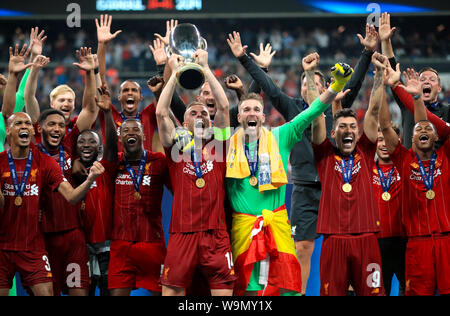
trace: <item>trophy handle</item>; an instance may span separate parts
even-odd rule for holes
[[[167,58],[170,58],[172,54],[172,52],[169,46],[166,46],[165,49],[165,53],[166,51]]]
[[[200,39],[200,46],[199,48],[206,51],[207,49],[207,42],[202,36]]]

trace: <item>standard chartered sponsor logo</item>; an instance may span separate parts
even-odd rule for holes
[[[210,172],[214,169],[214,165],[213,161],[207,161],[207,162],[202,164],[201,166],[202,174],[204,175]],[[191,175],[195,175],[195,169],[194,165],[190,162],[187,162],[184,168],[183,169],[183,173]]]
[[[419,182],[423,181],[422,177],[419,171],[412,170],[412,171],[410,175],[410,180],[416,181],[420,181]],[[434,173],[433,177],[436,178],[442,174],[440,167],[439,169],[435,170]]]
[[[29,185],[31,184],[27,184],[23,196],[38,196],[39,194],[39,186],[35,184]],[[14,186],[11,184],[5,183],[2,192],[4,196],[13,196],[17,195],[15,193]]]
[[[128,174],[120,174],[116,179],[115,183],[119,185],[124,185],[128,186],[129,185],[133,185],[133,182],[130,175]],[[150,186],[151,182],[151,176],[149,175],[144,175],[142,181],[141,185],[148,186]]]

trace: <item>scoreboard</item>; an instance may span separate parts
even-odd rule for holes
[[[166,14],[179,16],[196,14],[200,17],[208,18],[217,15],[239,16],[264,15],[268,16],[276,14],[294,15],[335,14],[353,14],[366,15],[370,13],[374,5],[384,12],[408,14],[448,14],[450,10],[450,1],[434,0],[392,0],[387,3],[371,1],[352,0],[336,1],[306,0],[182,0],[61,0],[57,1],[51,0],[27,1],[20,0],[16,1],[3,1],[0,5],[0,17],[32,17],[63,18],[71,8],[77,8],[85,19],[104,13],[118,15],[156,17]]]

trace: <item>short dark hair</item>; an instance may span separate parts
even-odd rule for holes
[[[40,126],[42,122],[45,121],[48,116],[55,114],[60,115],[65,121],[65,117],[62,111],[56,109],[50,108],[51,109],[44,110],[41,114],[38,121]]]
[[[81,132],[80,133],[77,139],[77,143],[78,141],[81,137],[82,135],[86,134],[90,133],[88,134],[94,135],[100,146],[101,144],[101,142],[99,134],[93,130],[89,129],[85,130]]]
[[[416,126],[420,123],[425,122],[430,124],[433,128],[436,134],[437,134],[437,130],[435,126],[430,120],[426,119],[421,119],[423,120],[420,120],[416,122],[415,122],[414,126],[414,130]],[[413,132],[414,134],[414,131]]]
[[[255,100],[259,102],[260,102],[264,109],[264,101],[261,95],[257,93],[248,93],[248,94],[243,96],[240,100],[238,104],[238,112],[240,108],[240,107],[244,101],[251,100]]]
[[[205,107],[206,108],[208,107],[203,103],[199,101],[193,101],[187,105],[186,108],[185,112],[183,116],[184,121],[185,119],[189,109],[193,106],[197,106],[196,105]]]
[[[119,127],[119,134],[121,134],[122,127],[127,123],[136,122],[139,127],[142,133],[144,134],[144,131],[143,126],[140,120],[133,118],[127,118],[126,120],[122,122],[122,123]]]
[[[439,74],[437,70],[431,67],[426,67],[422,68],[419,72],[419,77],[423,72],[428,71],[435,73],[438,78],[439,85],[441,83]]]
[[[339,110],[334,114],[333,119],[333,128],[334,128],[338,119],[342,117],[352,117],[356,119],[354,120],[358,120],[357,117],[357,115],[355,111],[349,108],[344,108]]]
[[[324,75],[321,71],[317,70],[315,70],[314,74],[319,76],[320,77],[320,81],[323,87],[326,87],[326,80]],[[301,83],[302,83],[306,75],[306,72],[303,72],[301,76]]]
[[[128,82],[128,83],[132,83],[136,85],[138,88],[140,94],[142,94],[142,90],[140,84],[137,82],[130,79],[128,79],[121,83],[121,84],[119,88],[119,92],[121,95],[123,86],[124,85]]]

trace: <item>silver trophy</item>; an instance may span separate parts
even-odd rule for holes
[[[188,23],[183,23],[177,25],[170,33],[169,45],[166,52],[169,58],[173,53],[181,56],[184,58],[181,66],[176,75],[178,83],[183,89],[194,90],[199,88],[204,84],[205,80],[203,69],[199,64],[195,63],[193,55],[199,49],[207,50],[207,43],[205,39],[201,37],[199,31],[195,25]]]

